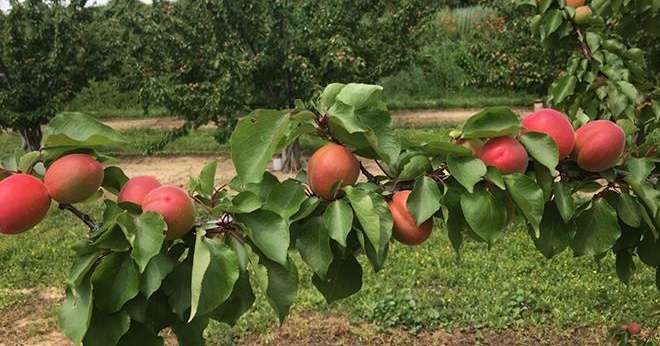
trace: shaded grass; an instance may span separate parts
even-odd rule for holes
[[[168,117],[172,116],[170,112],[165,108],[163,107],[155,107],[150,109],[146,114],[143,109],[101,109],[92,111],[86,110],[81,110],[81,112],[100,119],[117,118],[132,119],[162,117]]]

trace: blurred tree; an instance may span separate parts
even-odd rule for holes
[[[42,134],[41,127],[55,114],[62,104],[74,96],[87,82],[90,76],[99,75],[101,71],[107,67],[103,62],[106,51],[101,47],[102,41],[98,39],[96,32],[86,27],[94,20],[94,9],[85,8],[86,0],[71,1],[66,5],[59,1],[27,0],[25,1],[11,1],[11,10],[6,13],[0,13],[0,72],[3,76],[0,80],[0,128],[16,130],[23,137],[25,149],[32,150],[39,148]]]
[[[227,139],[238,116],[252,109],[260,107],[279,108],[293,107],[295,99],[309,99],[319,86],[332,82],[352,81],[375,82],[381,77],[396,72],[406,66],[422,43],[418,39],[419,27],[431,9],[429,0],[334,0],[322,1],[300,0],[258,0],[240,1],[206,0],[200,1],[182,0],[175,2],[155,1],[148,12],[125,11],[128,30],[140,40],[133,48],[127,63],[134,67],[133,82],[139,83],[144,100],[164,105],[171,112],[187,120],[186,125],[170,134],[155,149],[199,126],[211,121],[218,125],[217,139],[222,142]],[[113,3],[115,7],[136,6],[135,1],[125,0]]]

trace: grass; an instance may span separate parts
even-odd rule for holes
[[[121,118],[128,119],[150,118],[157,117],[168,117],[172,115],[163,107],[155,107],[150,109],[148,113],[146,113],[141,109],[100,109],[91,111],[89,110],[78,110],[81,112],[95,117],[99,119]]]
[[[510,228],[489,251],[484,244],[467,241],[460,263],[455,256],[444,231],[437,227],[430,241],[420,247],[412,248],[393,243],[386,268],[377,274],[373,272],[363,257],[364,282],[362,291],[350,298],[328,306],[311,285],[311,274],[296,254],[294,258],[300,272],[301,282],[294,313],[309,310],[345,315],[355,321],[369,321],[379,329],[406,328],[414,332],[422,329],[443,328],[450,330],[460,328],[520,328],[542,326],[560,328],[597,325],[613,326],[621,320],[637,320],[646,326],[659,325],[660,320],[647,318],[647,311],[660,301],[654,282],[654,272],[638,262],[638,270],[629,287],[617,281],[614,269],[614,257],[609,255],[599,263],[590,258],[573,258],[569,251],[551,260],[546,260],[534,248],[524,228],[518,225]],[[53,210],[48,219],[31,231],[17,236],[0,238],[0,291],[63,286],[72,255],[71,246],[83,237],[86,231],[82,225],[68,215]],[[209,338],[227,340],[227,334],[259,333],[275,324],[275,316],[261,295],[251,311],[232,329],[216,323],[209,331]],[[10,306],[29,302],[30,296],[18,293],[0,295],[0,312]],[[101,206],[93,204],[82,207],[98,219]]]
[[[385,95],[388,102],[388,107],[393,110],[412,109],[475,108],[494,106],[523,107],[531,107],[534,101],[538,96],[523,93],[507,91],[492,92],[484,91],[476,91],[472,92],[464,91],[463,92],[451,93],[444,95]]]

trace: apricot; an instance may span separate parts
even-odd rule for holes
[[[50,199],[47,189],[41,181],[31,175],[23,174],[14,174],[0,181],[0,233],[13,235],[24,232],[41,222],[48,212],[50,205]]]
[[[632,335],[636,335],[640,333],[641,331],[641,326],[636,322],[631,322],[627,327],[627,331]]]
[[[433,226],[433,220],[432,218],[424,222],[418,227],[412,215],[407,208],[407,199],[411,192],[410,190],[404,190],[395,193],[392,200],[389,204],[389,208],[392,215],[393,223],[394,223],[393,232],[394,238],[400,242],[407,245],[420,245],[430,236]]]
[[[146,195],[142,202],[142,208],[144,212],[152,211],[161,215],[165,221],[168,227],[167,232],[167,239],[171,240],[180,238],[192,230],[194,224],[195,212],[193,201],[183,189],[175,186],[162,186],[153,190]]]
[[[315,194],[327,200],[332,200],[336,197],[333,193],[333,187],[339,182],[341,187],[354,184],[359,176],[359,162],[350,150],[343,146],[333,143],[329,143],[320,148],[309,158],[307,174],[308,185]]]
[[[44,183],[51,197],[59,203],[70,204],[81,202],[95,194],[102,184],[104,175],[103,166],[91,156],[86,154],[71,154],[62,157],[53,162],[48,168],[44,177]]]
[[[584,6],[586,2],[586,0],[566,0],[566,6],[570,7],[577,8],[581,6]]]
[[[575,9],[575,13],[574,20],[576,24],[585,24],[589,22],[591,18],[592,14],[592,9],[588,6],[581,6]]]
[[[568,157],[573,150],[575,142],[575,136],[573,127],[567,117],[562,113],[552,109],[541,109],[529,115],[522,120],[522,125],[525,131],[545,133],[553,139],[559,151],[559,160]]]
[[[151,191],[161,186],[161,183],[156,178],[149,176],[137,176],[128,180],[121,190],[118,197],[118,202],[129,202],[141,206],[144,198]]]
[[[579,167],[587,171],[594,172],[598,172],[606,170],[615,166],[623,152],[625,148],[625,135],[622,129],[616,124],[608,120],[596,120],[587,123],[578,129],[575,134],[575,156]]]
[[[486,165],[495,167],[503,174],[516,173],[514,172],[524,173],[527,169],[529,157],[526,151],[524,148],[518,141],[510,137],[504,136],[490,139],[486,142],[479,155],[480,158]]]

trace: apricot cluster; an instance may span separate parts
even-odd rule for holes
[[[90,155],[77,153],[63,156],[52,163],[46,170],[43,182],[32,175],[24,174],[13,174],[0,182],[0,234],[17,234],[27,231],[42,221],[49,210],[51,199],[63,205],[79,203],[89,199],[99,192],[104,180],[104,166]],[[180,238],[193,228],[195,213],[193,201],[184,190],[174,186],[163,186],[153,177],[141,176],[130,179],[123,187],[118,197],[118,203],[131,203],[138,206],[144,211],[152,211],[160,214],[168,225],[167,238],[172,239]]]

